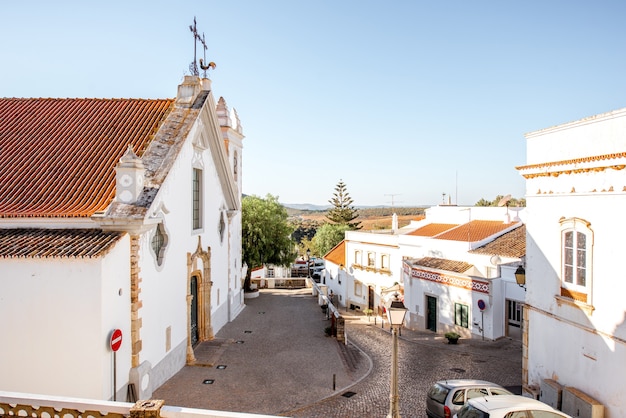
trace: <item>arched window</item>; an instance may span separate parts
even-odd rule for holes
[[[591,304],[592,264],[593,233],[588,222],[578,218],[560,219],[561,227],[561,296],[568,297],[580,302]]]

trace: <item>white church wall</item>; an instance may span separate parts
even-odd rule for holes
[[[188,135],[190,139],[184,145],[175,164],[161,187],[154,206],[164,208],[161,214],[168,236],[168,245],[162,265],[158,266],[150,244],[154,230],[142,236],[141,270],[142,306],[140,313],[142,320],[141,336],[142,344],[141,361],[148,361],[153,368],[150,379],[152,387],[156,388],[185,364],[188,321],[187,298],[187,253],[194,254],[200,238],[203,251],[210,248],[210,276],[202,279],[212,282],[211,293],[211,322],[213,334],[217,333],[231,318],[229,298],[229,288],[241,289],[236,280],[238,270],[235,263],[242,261],[232,259],[229,244],[229,226],[240,227],[240,215],[229,225],[222,187],[209,149],[201,151],[193,146],[191,138],[198,138],[201,134],[206,138],[207,134],[199,131],[201,124],[196,123]],[[194,231],[192,223],[192,182],[193,168],[202,169],[202,227]],[[236,313],[242,309],[244,299],[231,292],[231,299],[239,308]],[[220,220],[222,216],[226,227],[222,239],[219,233]],[[234,234],[234,244],[241,243],[240,234]],[[166,339],[168,334],[172,337],[168,345]],[[199,259],[198,268],[202,271],[202,263]]]
[[[116,389],[117,395],[113,397],[113,375],[112,352],[108,346],[101,360],[103,374],[102,394],[95,399],[107,399],[126,400],[126,386],[128,382],[128,371],[131,366],[131,329],[129,313],[131,309],[130,272],[130,266],[128,262],[130,251],[130,236],[126,233],[101,261],[102,291],[102,326],[101,335],[106,335],[108,340],[113,330],[118,329],[122,332],[122,343],[116,354]]]

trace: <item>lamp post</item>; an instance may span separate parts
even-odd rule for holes
[[[306,253],[307,255],[307,276],[310,280],[311,276],[310,261],[310,257],[311,253],[310,249],[307,249]]]
[[[387,418],[400,418],[398,398],[398,379],[397,375],[398,365],[397,357],[398,351],[398,332],[404,321],[407,310],[402,301],[399,300],[398,293],[396,292],[392,301],[387,308],[387,314],[388,320],[391,325],[393,345],[392,352],[392,363],[390,385],[390,409]]]

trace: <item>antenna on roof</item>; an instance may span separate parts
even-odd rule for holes
[[[394,204],[394,197],[399,195],[401,194],[385,194],[385,196],[391,196],[391,206],[393,210]]]

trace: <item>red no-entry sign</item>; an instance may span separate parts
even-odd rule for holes
[[[110,346],[112,351],[115,352],[119,349],[122,343],[122,334],[121,330],[117,329],[116,329],[111,333],[110,342]]]

